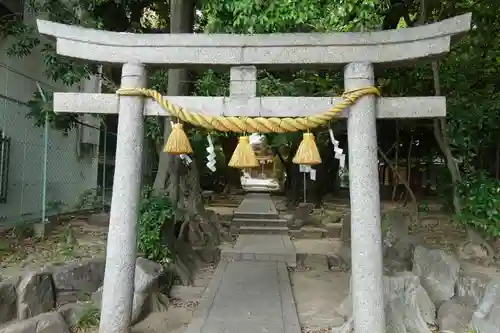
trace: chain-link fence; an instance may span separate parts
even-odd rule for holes
[[[34,119],[26,117],[30,109],[26,102],[30,97],[15,95],[7,88],[3,90],[0,83],[0,228],[27,222],[39,222],[59,214],[92,209],[102,209],[108,204],[114,167],[108,162],[113,159],[114,152],[108,152],[106,141],[114,135],[108,132],[106,126],[93,116],[94,125],[87,123],[85,119],[72,130],[67,132],[52,129],[51,125],[36,127]],[[29,84],[30,88],[39,85],[36,81]],[[51,87],[41,84],[43,89],[55,90]],[[28,77],[24,77],[24,81],[35,81]]]

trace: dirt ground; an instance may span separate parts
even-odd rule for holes
[[[100,225],[91,225],[81,218],[74,218],[51,232],[45,240],[35,243],[32,238],[23,238],[13,232],[8,234],[6,238],[0,239],[0,280],[15,276],[23,269],[43,266],[49,263],[69,262],[87,258],[105,256],[107,227]],[[303,332],[327,332],[332,320],[336,306],[346,297],[349,290],[349,274],[341,272],[330,272],[325,261],[319,259],[309,261],[308,269],[294,271],[290,273],[293,291]],[[452,250],[465,240],[465,231],[460,226],[454,225],[445,213],[428,213],[421,223],[416,223],[410,226],[411,233],[418,236],[425,244],[445,249]],[[153,313],[133,328],[132,333],[153,333],[160,332],[183,333],[192,316],[193,310],[197,304],[196,300],[185,304],[175,300],[167,312]],[[340,241],[329,239],[298,239],[294,241],[298,253],[319,254],[323,255],[336,253],[341,245]],[[206,287],[213,273],[213,267],[207,266],[201,268],[197,275],[195,285],[201,287]],[[222,215],[230,216],[235,208],[218,206],[216,207],[206,207]],[[89,333],[97,332],[97,328],[91,327],[82,332]],[[489,274],[492,269],[487,269]],[[476,269],[473,265],[470,269]]]
[[[105,256],[106,248],[107,226],[90,224],[83,218],[74,218],[51,231],[43,241],[36,241],[31,237],[22,238],[14,231],[6,233],[6,237],[1,239],[0,254],[0,281],[18,276],[23,270],[39,268],[52,263],[72,262],[87,258],[101,257]],[[161,333],[165,332],[180,333],[184,331],[191,318],[194,309],[197,305],[197,301],[184,302],[173,299],[168,311],[152,314],[133,327],[132,333]],[[211,278],[215,268],[211,265],[202,264],[195,276],[193,286],[206,287]],[[93,326],[78,329],[76,333],[98,333],[98,328]]]
[[[107,227],[103,226],[97,226],[88,224],[83,218],[73,218],[63,225],[57,227],[52,230],[43,241],[36,241],[31,237],[23,237],[15,230],[6,233],[4,237],[0,240],[0,279],[7,279],[12,276],[16,276],[19,272],[26,269],[42,267],[50,263],[61,263],[77,261],[82,259],[100,257],[104,256],[106,248]]]
[[[330,272],[326,263],[321,260],[310,262],[306,270],[296,270],[290,273],[292,288],[296,303],[300,322],[304,332],[327,332],[335,317],[335,310],[338,305],[347,295],[349,291],[349,274],[344,272]]]

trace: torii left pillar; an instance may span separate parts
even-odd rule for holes
[[[136,228],[141,185],[144,126],[143,111],[143,98],[139,96],[120,96],[118,106],[118,123],[116,157],[116,165],[113,184],[113,189],[107,245],[106,264],[101,308],[100,333],[126,333],[130,331],[130,324],[133,301],[136,255],[136,246],[137,233]],[[122,68],[121,88],[141,88],[146,87],[146,72],[143,64],[135,63],[125,63]]]

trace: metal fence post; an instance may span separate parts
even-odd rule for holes
[[[102,122],[104,128],[104,132],[103,145],[104,145],[103,150],[103,155],[102,186],[102,212],[105,212],[106,192],[106,177],[107,157],[107,134],[108,136],[107,126],[104,120]]]
[[[45,225],[47,221],[46,210],[46,203],[47,181],[47,167],[48,145],[49,127],[49,123],[48,112],[45,113],[44,134],[44,150],[42,170],[42,215],[41,224],[37,232],[37,237],[42,238],[45,236]],[[36,82],[37,87],[43,102],[47,103],[46,97],[39,83]]]

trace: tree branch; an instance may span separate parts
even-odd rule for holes
[[[394,166],[388,157],[387,157],[379,146],[377,146],[378,151],[380,155],[391,169],[398,179],[402,182],[406,189],[411,199],[413,204],[416,205],[417,201],[416,197],[414,193],[410,187],[408,183],[404,178],[400,176],[398,170],[397,171],[395,164]]]

